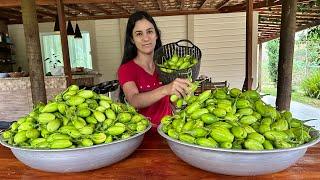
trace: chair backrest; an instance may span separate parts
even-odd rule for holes
[[[201,83],[201,86],[195,91],[195,95],[198,95],[207,90],[215,89],[217,88],[221,88],[229,86],[228,82],[226,81],[223,81],[219,82],[205,82]]]
[[[217,88],[221,88],[229,86],[228,85],[227,81],[223,81],[219,82],[212,82],[213,86]]]

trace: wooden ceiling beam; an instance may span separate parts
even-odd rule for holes
[[[297,17],[306,17],[315,18],[319,18],[320,20],[320,14],[301,14],[297,13],[296,16]],[[274,13],[276,12],[267,13],[263,12],[262,14],[260,11],[259,16],[263,16],[267,17],[270,16],[277,17],[281,17],[281,13]]]
[[[90,16],[93,16],[94,14],[83,8],[76,4],[72,5],[63,5],[70,9],[72,9],[78,11],[83,14],[86,14]]]
[[[269,18],[269,20],[261,20],[257,23],[261,24],[259,23],[264,24],[270,24],[268,23],[273,24],[281,24],[281,19],[277,18]],[[302,20],[297,18],[296,22],[299,23],[304,23],[308,24],[313,22],[317,20]]]
[[[132,2],[134,6],[136,11],[139,10],[137,11],[141,10],[140,11],[145,9],[139,4],[140,3],[136,0],[132,0]]]
[[[12,14],[13,16],[17,16],[19,19],[22,18],[22,14],[21,9],[16,7],[17,8],[10,8],[5,10],[6,12]],[[37,13],[37,18],[42,18],[43,16],[47,16],[46,15],[39,13]]]
[[[261,8],[257,11],[261,11],[259,12],[264,11],[279,12],[281,12],[281,6],[279,7],[271,7],[265,8],[267,7]],[[320,11],[317,9],[311,8],[306,11],[310,12],[317,13]],[[296,12],[299,13],[304,13],[306,12],[298,11]]]
[[[150,11],[149,14],[155,17],[158,16],[172,16],[179,15],[198,14],[214,14],[219,13],[217,10],[205,9],[201,10],[190,10],[172,11],[160,11],[154,12]],[[71,16],[68,18],[66,19],[75,20],[88,20],[107,19],[126,18],[127,18],[131,15],[129,14],[119,14],[115,15],[103,15],[85,16],[80,16],[74,17],[76,16]],[[50,22],[55,21],[51,18],[44,18],[40,20],[38,21],[40,22]],[[10,22],[10,24],[18,24],[21,22]]]
[[[101,12],[107,15],[113,14],[111,12],[106,9],[96,6],[98,5],[92,4],[87,4],[85,5],[91,9],[95,10],[99,12]]]
[[[159,9],[160,11],[164,11],[164,7],[162,1],[163,0],[157,0],[157,5],[158,3]]]
[[[115,0],[64,0],[63,3],[66,4],[84,4],[93,3],[97,4],[102,3],[111,3]],[[8,0],[4,1],[4,0],[0,3],[0,7],[14,7],[21,6],[21,0]],[[56,0],[36,0],[36,5],[55,5],[57,4]]]
[[[184,10],[185,8],[185,0],[180,0],[180,10]]]
[[[0,9],[0,14],[4,17],[6,17],[10,19],[10,18],[15,19],[21,19],[21,16],[20,15],[5,11],[6,10]]]
[[[107,3],[114,8],[118,9],[119,11],[124,12],[127,14],[130,14],[129,10],[126,9],[121,6],[118,5],[112,2],[111,3]]]
[[[39,7],[46,10],[53,12],[55,13],[53,14],[57,14],[57,8],[56,7],[48,6],[37,6]],[[73,14],[67,11],[65,11],[65,15],[71,16],[75,16]]]
[[[281,5],[281,0],[263,0],[265,1],[260,1],[253,4],[253,9],[256,10],[260,9],[261,8],[266,8],[271,7],[277,5]],[[238,4],[231,6],[226,6],[221,8],[220,11],[223,12],[231,12],[244,11],[246,8],[246,3],[242,4]],[[298,2],[311,1],[309,0],[301,0]],[[244,2],[246,2],[245,0]]]
[[[43,16],[55,17],[57,15],[46,11],[45,11],[38,9],[36,10],[37,14],[39,14]]]
[[[207,3],[209,3],[213,1],[211,0],[207,0],[203,1],[203,2],[199,7],[198,9],[203,9]]]
[[[217,10],[221,9],[224,5],[228,3],[230,0],[223,0],[219,2],[215,7]]]
[[[9,13],[11,13],[17,16],[22,16],[21,9],[17,8],[10,8],[8,9],[2,9],[5,11]]]
[[[320,19],[320,15],[319,17],[312,17],[304,16],[306,17],[296,16],[296,19],[300,21],[298,22],[303,21],[311,21]],[[261,16],[258,18],[272,20],[277,20],[281,21],[281,16],[277,15],[269,15],[267,16]]]
[[[310,28],[316,26],[320,25],[320,20],[318,21],[316,21],[312,23],[305,25],[301,26],[297,26],[296,31],[297,32],[301,31],[302,30]],[[266,42],[277,38],[281,35],[279,34],[280,35],[276,35],[269,38],[259,39],[259,43],[261,43]]]

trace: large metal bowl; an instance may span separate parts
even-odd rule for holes
[[[295,148],[271,150],[256,151],[213,148],[208,148],[186,143],[173,139],[161,131],[161,125],[157,127],[159,134],[166,139],[172,151],[181,159],[191,165],[204,170],[220,174],[242,176],[249,176],[267,174],[278,172],[287,168],[294,164],[298,159],[302,157],[310,146],[317,144],[320,140],[319,132],[312,134],[312,136],[317,138],[308,143]]]
[[[96,169],[110,165],[120,161],[124,159],[134,152],[141,143],[144,137],[145,132],[147,132],[151,128],[150,124],[149,127],[142,132],[131,137],[127,139],[121,140],[106,144],[95,145],[90,147],[77,148],[69,149],[45,150],[35,149],[31,149],[16,147],[8,144],[1,139],[0,138],[0,143],[4,146],[9,147],[17,159],[19,159],[23,163],[33,168],[45,171],[52,172],[66,173],[67,172],[79,172],[91,170]]]

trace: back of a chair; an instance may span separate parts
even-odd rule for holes
[[[195,91],[195,95],[198,95],[207,90],[213,90],[217,88],[223,88],[229,86],[227,81],[215,82],[209,82],[203,81],[205,82],[201,83],[201,86]]]

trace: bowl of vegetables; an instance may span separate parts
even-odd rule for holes
[[[76,86],[72,85],[67,90],[56,96],[54,100],[45,105],[39,104],[26,116],[20,118],[11,125],[9,129],[1,133],[0,142],[3,146],[10,148],[16,158],[28,166],[37,169],[50,172],[57,172],[61,173],[70,172],[79,172],[91,170],[111,165],[124,159],[134,152],[141,143],[145,134],[152,126],[145,117],[137,113],[133,107],[115,102],[105,95],[97,94],[90,90],[81,90]]]
[[[253,90],[242,92],[238,89],[220,88],[222,89],[209,90],[202,93],[198,96],[188,96],[183,99],[184,106],[172,116],[166,116],[161,120],[161,124],[158,128],[159,134],[166,139],[172,151],[180,158],[189,164],[198,168],[215,173],[240,176],[249,176],[267,174],[278,172],[290,167],[302,157],[310,146],[317,144],[320,140],[319,131],[305,124],[303,121],[293,118],[289,111],[285,111],[279,112],[273,107],[263,102],[260,97],[259,93]]]

